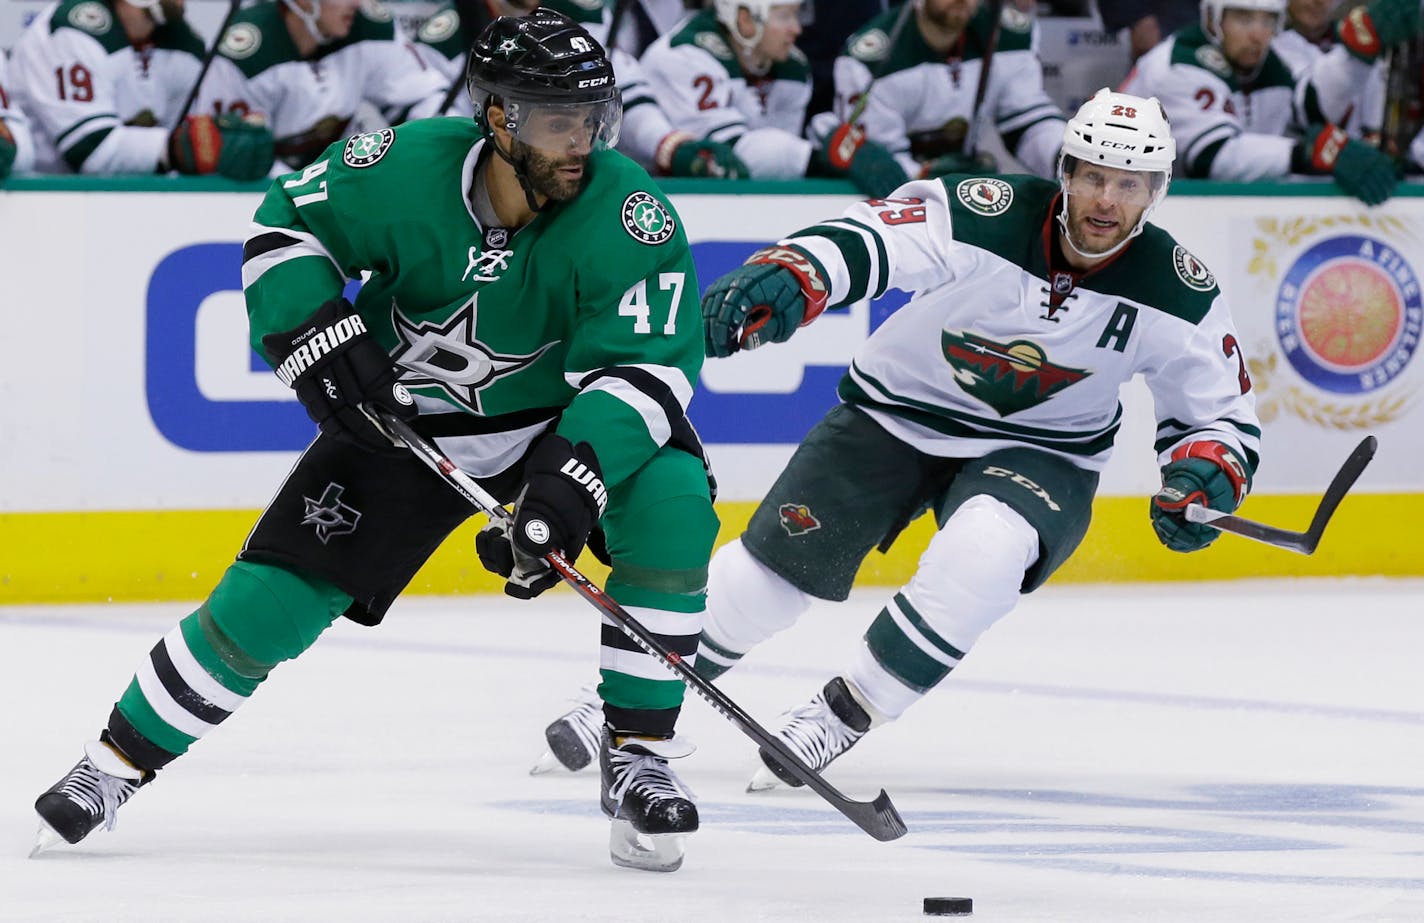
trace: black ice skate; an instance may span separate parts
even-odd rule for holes
[[[683,862],[683,837],[699,828],[699,818],[691,793],[683,787],[667,763],[668,759],[685,757],[696,749],[683,738],[675,737],[670,740],[615,737],[605,726],[601,734],[600,763],[602,775],[601,809],[611,819],[610,854],[612,861],[619,866],[653,871],[670,872],[677,870]]]
[[[91,741],[85,745],[85,756],[60,780],[36,800],[35,807],[41,822],[31,858],[60,843],[77,844],[102,823],[109,831],[114,827],[118,808],[126,802],[138,788],[153,778],[153,773],[146,773],[130,764],[108,745],[99,741]]]
[[[810,767],[819,771],[853,746],[872,726],[872,717],[854,697],[844,678],[834,677],[809,703],[789,711],[785,725],[776,732],[778,738]],[[762,791],[774,788],[780,783],[795,787],[804,785],[763,748],[759,752],[763,765],[753,776],[747,787],[748,792]]]
[[[531,769],[530,775],[544,774],[561,768],[576,772],[589,766],[599,751],[601,730],[604,724],[603,703],[592,684],[581,688],[575,699],[575,707],[548,725],[544,731],[548,748]]]

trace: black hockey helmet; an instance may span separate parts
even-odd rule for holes
[[[506,112],[506,126],[515,137],[527,122],[526,113],[532,108],[567,107],[589,107],[597,127],[595,141],[610,147],[616,143],[621,116],[621,104],[612,65],[602,47],[584,28],[557,10],[539,8],[526,17],[499,17],[482,30],[469,49],[466,80],[477,118],[483,124],[486,108],[493,96]]]

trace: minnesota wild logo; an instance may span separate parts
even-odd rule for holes
[[[805,504],[785,503],[780,506],[778,510],[782,527],[793,537],[821,528],[821,524]]]
[[[1044,350],[1028,340],[1016,340],[1006,345],[969,333],[958,335],[945,330],[942,334],[942,349],[962,389],[987,404],[1003,417],[1041,404],[1062,390],[1091,375],[1090,371],[1056,365],[1048,361]]]

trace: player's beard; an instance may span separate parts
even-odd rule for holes
[[[526,177],[533,191],[548,200],[558,202],[568,201],[576,197],[588,183],[588,155],[578,155],[572,154],[560,157],[551,156],[538,149],[513,139],[511,152],[513,161],[522,165]],[[576,179],[560,174],[560,168],[580,166],[584,169]]]
[[[979,4],[972,2],[950,5],[948,8],[942,8],[938,5],[933,3],[927,3],[922,6],[921,10],[926,19],[934,26],[947,32],[957,33],[963,30],[972,18]]]
[[[1141,213],[1140,209],[1135,215],[1128,214],[1134,210],[1120,206],[1112,209],[1110,215],[1100,215],[1090,203],[1078,203],[1073,200],[1077,197],[1069,195],[1068,200],[1068,212],[1067,231],[1074,247],[1081,253],[1091,256],[1106,254],[1130,236]],[[1095,215],[1116,221],[1116,226],[1109,232],[1089,233],[1090,224],[1089,217]],[[1128,223],[1130,217],[1134,220]]]

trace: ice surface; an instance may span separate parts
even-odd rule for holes
[[[691,695],[681,727],[701,748],[677,767],[703,811],[682,871],[657,875],[612,866],[593,773],[528,776],[545,725],[596,669],[597,614],[568,593],[523,605],[500,597],[402,600],[377,630],[340,622],[300,661],[280,667],[246,707],[122,808],[116,830],[29,861],[36,797],[76,761],[145,653],[187,608],[168,605],[0,608],[0,702],[5,702],[0,792],[0,919],[27,921],[758,921],[919,921],[924,896],[972,896],[975,921],[1194,921],[1424,921],[1424,581],[1315,581],[1141,587],[1047,587],[987,634],[955,675],[896,723],[875,731],[827,772],[829,780],[855,798],[888,789],[911,829],[899,842],[877,844],[805,790],[748,796],[743,789],[756,761],[751,742]],[[764,724],[806,699],[844,663],[886,594],[865,589],[844,604],[819,606],[797,626],[757,650],[719,685]]]

